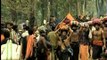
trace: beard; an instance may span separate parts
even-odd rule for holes
[[[66,35],[62,35],[61,37],[63,41],[64,40],[66,39]]]
[[[101,28],[97,27],[96,30],[99,30]]]

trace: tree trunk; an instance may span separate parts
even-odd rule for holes
[[[34,4],[34,0],[31,0],[30,3],[31,4],[30,9],[30,14],[29,18],[30,22],[29,20],[29,25],[30,29],[32,27],[34,27],[35,18],[34,14],[35,16],[34,10],[34,6],[33,8]]]
[[[14,10],[10,9],[11,15],[11,17],[12,21],[16,23],[17,21],[17,12]]]
[[[78,16],[81,15],[80,10],[80,1],[77,0],[77,4]]]

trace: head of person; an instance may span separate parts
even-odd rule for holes
[[[61,35],[64,36],[66,36],[68,31],[69,30],[63,29],[61,31]]]
[[[97,31],[98,30],[100,29],[100,24],[97,23],[95,24],[94,25]]]
[[[30,29],[28,29],[29,36],[30,35],[34,34],[34,33],[32,28]]]
[[[71,24],[71,28],[74,32],[75,31],[78,29],[78,22],[76,21],[72,21]]]
[[[2,37],[1,41],[1,45],[4,44],[6,44],[7,41],[10,40],[10,33],[8,29],[3,29],[2,32],[3,36],[2,34],[1,39]]]
[[[1,28],[5,28],[5,23],[3,22],[1,22]]]
[[[89,27],[90,26],[86,23],[84,23],[83,30],[84,31],[88,31]]]
[[[107,27],[107,18],[106,16],[103,20],[103,23],[104,27]]]
[[[39,30],[40,35],[45,37],[46,36],[46,32],[43,30]]]
[[[50,23],[56,22],[54,21],[56,20],[55,16],[51,15],[50,18]]]
[[[93,20],[93,25],[95,26],[96,30],[99,30],[101,25],[101,20],[97,18]]]
[[[8,29],[12,29],[13,27],[13,23],[12,22],[8,22],[7,21],[6,26]]]
[[[18,32],[18,25],[13,25],[13,30],[17,32]]]
[[[6,29],[5,29],[2,31],[5,38],[9,38],[10,36],[10,32]]]
[[[25,30],[29,30],[29,26],[25,25],[23,25],[23,29]]]
[[[73,25],[71,27],[73,31],[76,31],[78,28],[79,27],[75,24],[71,24]]]

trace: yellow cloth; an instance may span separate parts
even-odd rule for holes
[[[56,47],[57,46],[58,36],[54,33],[56,32],[52,31],[48,33],[48,37],[52,45]]]

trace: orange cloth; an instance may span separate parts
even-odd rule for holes
[[[88,60],[88,49],[89,49],[88,45],[86,45],[80,44],[80,59],[83,60]]]
[[[69,13],[68,13],[66,17],[66,18],[70,20],[70,21],[75,20],[73,16]]]
[[[34,37],[35,39],[35,36],[33,35],[29,35],[27,38],[27,45],[26,54],[26,58],[31,57],[33,53],[33,49],[35,41]]]
[[[62,28],[66,29],[66,26],[64,25],[66,25],[64,21],[67,19],[68,21],[69,19],[69,23],[74,20],[75,20],[73,16],[69,13],[68,13],[64,19],[56,26],[55,30],[59,28],[64,29]]]
[[[103,44],[102,40],[93,40],[93,45],[103,46]]]
[[[1,34],[1,40],[2,42],[5,38],[3,34]]]

